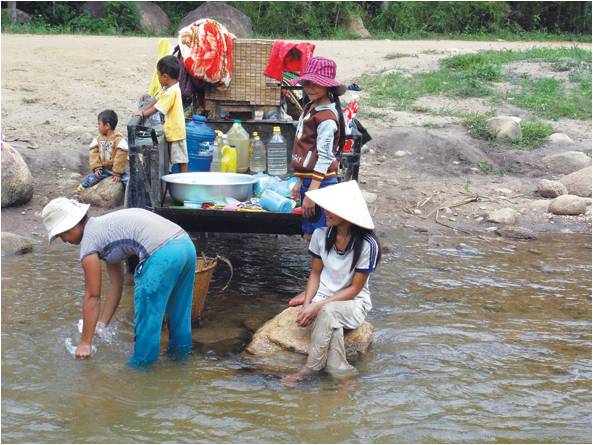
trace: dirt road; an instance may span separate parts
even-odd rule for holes
[[[137,99],[146,92],[156,60],[157,38],[86,36],[38,36],[1,34],[2,132],[24,156],[34,176],[35,193],[32,201],[23,207],[2,209],[3,231],[11,231],[21,234],[44,233],[39,216],[42,206],[51,198],[62,195],[71,196],[77,183],[70,176],[73,172],[85,173],[87,161],[78,156],[95,134],[97,113],[106,108],[113,108],[120,117],[120,130],[136,107]],[[395,176],[393,164],[382,161],[381,157],[389,156],[403,127],[399,125],[399,133],[392,133],[399,124],[372,119],[367,124],[369,131],[376,136],[361,171],[361,177],[369,190],[380,195],[375,204],[378,222],[386,226],[399,223],[421,225],[427,223],[423,218],[410,223],[406,203],[429,196],[437,189],[455,194],[464,187],[470,174],[474,191],[483,184],[500,183],[500,178],[480,178],[471,171],[463,173],[452,171],[448,182],[442,183],[443,173],[450,163],[427,175],[422,172],[424,161],[417,151],[410,148],[411,156],[407,163],[401,163]],[[411,73],[436,69],[440,59],[451,55],[486,49],[526,49],[536,46],[561,47],[572,43],[434,41],[317,41],[316,54],[333,58],[337,62],[339,79],[349,84],[361,75],[397,68]],[[503,180],[522,193],[534,187],[518,177]],[[580,125],[581,144],[590,144],[590,121]],[[456,125],[442,131],[454,138],[467,138]],[[434,136],[434,130],[417,126],[413,131]],[[590,230],[590,224],[584,222],[576,225],[578,231]],[[415,56],[400,58],[385,58],[395,53]],[[476,207],[468,210],[473,218],[478,211]],[[402,189],[409,196],[401,200]],[[439,225],[435,229],[445,230]]]

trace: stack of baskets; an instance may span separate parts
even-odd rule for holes
[[[218,108],[222,108],[227,111],[241,111],[264,110],[280,106],[281,92],[280,81],[266,77],[263,73],[268,62],[272,47],[273,41],[249,39],[237,39],[234,44],[233,51],[233,69],[230,86],[226,89],[220,89],[209,85],[206,90],[205,97],[205,108],[210,111]]]

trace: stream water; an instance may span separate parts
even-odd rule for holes
[[[63,344],[66,338],[78,339],[76,324],[81,315],[82,277],[77,248],[59,243],[48,249],[41,247],[33,254],[2,260],[2,441],[6,443],[41,442],[285,442],[308,443],[365,442],[369,443],[438,442],[591,442],[591,237],[587,235],[557,236],[527,243],[488,242],[477,238],[442,237],[397,231],[382,237],[393,246],[371,281],[374,308],[368,319],[375,327],[375,342],[369,354],[356,364],[361,375],[344,383],[320,376],[289,390],[279,383],[282,375],[247,366],[237,351],[197,351],[185,361],[173,362],[164,357],[149,371],[132,370],[124,364],[133,347],[133,327],[130,319],[131,289],[128,285],[114,324],[115,333],[111,342],[97,342],[98,353],[88,361],[73,360]],[[208,297],[204,329],[237,329],[249,319],[272,317],[303,286],[309,269],[305,245],[298,237],[248,236],[213,236],[205,244],[207,253],[228,255],[235,267],[235,278],[225,294],[218,291],[227,276],[223,266],[218,268]]]

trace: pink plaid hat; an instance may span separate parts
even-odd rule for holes
[[[315,84],[325,87],[344,87],[341,83],[335,79],[336,73],[336,64],[333,60],[322,57],[313,57],[305,64],[304,73],[302,76],[293,79],[289,82],[293,86],[307,80]]]

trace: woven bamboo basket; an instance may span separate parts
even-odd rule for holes
[[[200,322],[205,306],[207,296],[212,277],[219,260],[225,262],[229,267],[231,274],[222,291],[226,290],[233,276],[234,271],[231,262],[225,257],[221,256],[217,256],[213,258],[203,255],[197,258],[193,291],[191,321],[193,326],[199,326]],[[163,324],[163,329],[167,328],[167,317],[165,317]]]
[[[225,89],[208,86],[205,95],[207,110],[213,110],[217,104],[223,104],[228,107],[237,106],[274,107],[280,105],[281,93],[281,85],[279,81],[267,77],[263,74],[271,52],[273,41],[250,39],[236,39],[233,48],[233,69],[231,81],[229,87]]]

